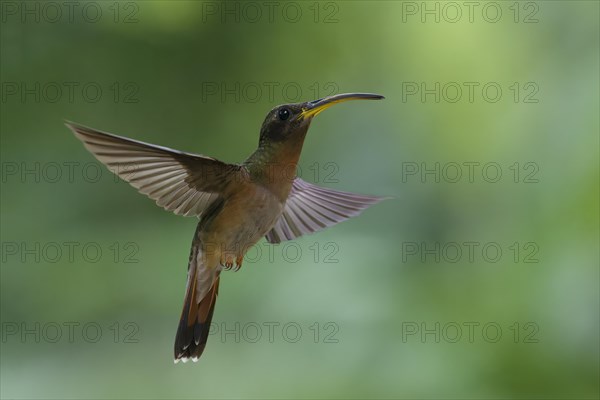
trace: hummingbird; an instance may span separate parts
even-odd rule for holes
[[[230,164],[206,156],[184,152],[119,136],[67,121],[66,125],[91,153],[110,170],[165,209],[179,215],[197,217],[199,221],[192,240],[188,266],[184,303],[175,339],[174,361],[197,361],[205,349],[220,283],[220,275],[223,270],[240,270],[246,251],[263,237],[270,243],[280,243],[322,230],[359,214],[368,207],[382,201],[384,197],[356,194],[334,190],[309,183],[296,176],[296,169],[307,132],[314,117],[332,105],[350,100],[380,100],[384,96],[366,93],[349,93],[335,95],[312,101],[277,106],[268,113],[261,127],[258,148],[241,164]]]

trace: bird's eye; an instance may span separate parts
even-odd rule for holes
[[[283,108],[278,111],[278,116],[280,120],[286,120],[290,117],[291,113],[287,108]]]

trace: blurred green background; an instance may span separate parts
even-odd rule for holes
[[[1,271],[1,397],[15,398],[598,398],[599,390],[599,163],[599,3],[594,1],[476,2],[471,14],[465,3],[367,1],[272,3],[158,1],[77,3],[71,15],[67,6],[33,2],[2,2],[1,53],[2,266]],[[240,272],[224,274],[214,320],[215,330],[198,364],[172,365],[172,346],[183,298],[189,248],[196,220],[171,215],[104,170],[63,125],[64,118],[137,139],[238,163],[254,150],[263,118],[274,105],[356,90],[386,95],[384,102],[353,102],[330,108],[312,123],[301,160],[302,178],[336,189],[396,197],[370,209],[360,217],[284,247],[259,243]]]

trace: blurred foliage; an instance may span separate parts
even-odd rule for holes
[[[1,319],[2,323],[1,398],[598,398],[599,365],[598,137],[599,127],[599,2],[587,1],[516,2],[520,13],[516,24],[513,2],[499,2],[503,15],[497,24],[485,21],[478,7],[471,23],[465,14],[456,24],[408,12],[426,3],[384,1],[296,2],[303,14],[295,24],[276,12],[271,22],[263,5],[261,21],[252,22],[251,8],[239,18],[208,13],[225,3],[190,1],[93,2],[104,13],[97,23],[86,22],[77,11],[72,22],[64,15],[57,23],[3,10],[0,41],[2,94],[1,113],[2,211]],[[233,328],[235,323],[294,322],[303,328],[303,338],[294,344],[276,335],[272,344],[263,336],[257,343],[213,334],[199,364],[172,365],[172,345],[183,296],[189,246],[196,221],[168,214],[105,171],[95,183],[81,169],[94,159],[61,123],[66,119],[137,139],[239,163],[254,150],[263,118],[271,107],[286,102],[284,86],[303,90],[292,100],[303,101],[335,92],[365,91],[386,95],[384,102],[349,103],[327,110],[312,123],[301,161],[302,177],[320,184],[354,192],[395,196],[355,219],[297,242],[304,255],[296,262],[285,262],[277,246],[274,260],[267,259],[269,244],[259,243],[264,255],[235,274],[225,273],[213,322]],[[8,335],[9,324],[62,323],[98,323],[104,331],[98,344],[82,340],[80,330],[71,344],[64,335],[57,343],[31,336]],[[407,244],[498,243],[504,254],[498,262],[486,262],[478,248],[471,263],[464,253],[458,262],[407,254]],[[504,175],[497,183],[486,182],[478,168],[472,181],[406,175],[406,167],[443,166],[471,162],[499,164]],[[472,104],[464,96],[456,103],[406,95],[411,82],[421,84],[479,82]],[[8,253],[7,242],[26,248],[79,241],[73,262],[64,253],[57,262]],[[77,83],[72,102],[65,93],[56,101],[9,94],[15,86]],[[77,163],[72,181],[64,174],[55,182],[19,173],[38,162],[41,169],[54,164]],[[324,336],[326,322],[335,323],[337,343],[314,342],[310,327],[317,321]],[[85,243],[98,243],[104,254],[99,262],[86,262],[80,251]],[[480,88],[490,81],[504,89],[499,102],[484,101]],[[405,335],[413,323],[433,330],[439,322],[442,337]],[[484,339],[480,328],[491,321],[503,329],[499,342]],[[96,103],[80,91],[90,82],[104,90]],[[524,244],[537,245],[536,263],[524,263]],[[247,91],[238,99],[220,91],[238,84]],[[463,337],[455,343],[449,340],[453,322],[463,327]],[[123,263],[128,242],[134,243],[136,263]],[[135,323],[137,343],[126,343],[127,322]],[[335,245],[337,263],[324,262],[328,243]],[[534,344],[523,339],[528,321],[536,330]],[[463,323],[480,323],[471,343]],[[522,250],[516,263],[509,247],[516,241]],[[523,182],[534,162],[536,184]],[[517,103],[510,88],[516,81],[520,90]],[[523,102],[534,87],[536,103]],[[522,22],[534,10],[537,23]],[[323,181],[333,167],[335,180]],[[113,243],[121,251],[114,263]],[[321,249],[315,263],[313,243]],[[271,99],[267,85],[276,85]],[[514,183],[514,162],[520,175]],[[426,2],[432,8],[446,3]]]

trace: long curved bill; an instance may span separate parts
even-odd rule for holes
[[[307,103],[299,117],[302,119],[316,116],[316,115],[335,104],[351,100],[377,100],[384,99],[384,96],[376,94],[364,93],[347,93],[345,94],[340,94],[309,102]]]

